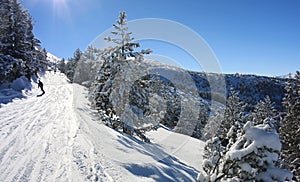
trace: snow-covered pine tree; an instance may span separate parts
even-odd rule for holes
[[[242,134],[236,141],[228,150],[225,155],[221,160],[220,168],[220,172],[215,180],[226,181],[282,181],[291,180],[292,174],[289,170],[281,169],[278,165],[278,159],[279,153],[281,149],[281,143],[278,135],[275,128],[273,128],[268,124],[263,124],[252,126],[252,122],[250,121],[243,126]],[[268,123],[268,121],[264,121],[264,123]],[[268,120],[269,118],[265,119]]]
[[[215,180],[220,172],[220,168],[219,167],[223,156],[226,151],[226,147],[222,146],[221,141],[219,137],[214,137],[208,140],[207,140],[204,148],[203,159],[202,167],[203,167],[204,172],[199,174],[197,178],[199,182],[206,182],[215,181]]]
[[[278,116],[278,111],[275,109],[274,104],[271,100],[269,96],[266,96],[265,98],[257,103],[254,109],[254,111],[253,116],[256,121],[262,121],[266,118],[272,118],[276,119]],[[258,124],[264,124],[262,123],[255,123]]]
[[[78,47],[73,54],[73,57],[69,59],[68,60],[67,62],[65,71],[66,75],[71,82],[73,82],[74,77],[77,65],[81,58],[82,54],[81,50]]]
[[[87,61],[88,60],[97,61],[101,60],[101,58],[102,50],[99,49],[92,46],[88,46],[86,50],[83,53],[81,57],[81,60]]]
[[[281,145],[280,140],[275,128],[274,128],[268,124],[261,124],[253,126],[253,121],[248,121],[241,129],[241,133],[234,143],[228,148],[223,148],[218,137],[208,141],[205,150],[204,156],[211,156],[203,161],[203,168],[206,173],[199,173],[198,180],[207,181],[276,181],[283,182],[292,178],[292,173],[288,170],[279,168],[279,153],[281,149]],[[264,121],[261,123],[270,123],[270,121]],[[264,120],[270,120],[269,118]]]
[[[95,47],[89,46],[86,51],[83,52],[80,58],[80,59],[76,65],[75,74],[74,72],[74,77],[73,81],[76,83],[81,84],[85,86],[90,87],[92,82],[95,80],[97,73],[101,65],[100,59],[97,56],[102,54],[102,50],[94,48]]]
[[[58,69],[61,73],[65,73],[66,69],[66,63],[64,62],[66,62],[64,58],[62,59],[57,63],[57,67]]]
[[[119,60],[125,60],[129,57],[133,57],[138,58],[135,60],[139,60],[139,56],[142,56],[142,54],[150,54],[152,51],[150,49],[144,50],[142,50],[138,52],[134,51],[134,49],[140,47],[139,43],[135,42],[133,42],[134,38],[132,36],[132,32],[128,31],[127,21],[127,17],[126,12],[121,12],[119,16],[119,19],[115,21],[118,24],[113,24],[115,31],[112,31],[113,37],[106,37],[105,40],[109,42],[112,42],[116,44],[113,51],[115,55],[116,56],[117,56]]]
[[[214,115],[209,117],[209,119],[203,130],[202,140],[203,139],[204,141],[211,140],[209,139],[213,138],[218,135],[218,132],[223,116],[221,113],[218,112]]]
[[[203,179],[210,181],[214,181],[218,176],[218,175],[222,173],[222,168],[220,168],[221,163],[225,155],[228,150],[237,140],[240,136],[241,131],[246,119],[244,111],[246,106],[246,104],[240,100],[237,92],[231,89],[228,97],[226,103],[226,107],[224,112],[224,116],[219,125],[218,133],[211,139],[207,141],[204,150],[204,156],[203,154],[204,161],[202,165],[204,170],[207,174],[202,174]],[[213,122],[218,122],[217,120]]]
[[[7,81],[11,81],[20,76],[23,72],[22,68],[23,64],[22,60],[15,57],[14,56],[14,51],[15,28],[16,11],[21,11],[21,10],[20,6],[14,7],[13,1],[11,0],[4,0],[1,2],[0,11],[0,58],[0,66],[1,78],[1,82]]]
[[[16,78],[20,77],[21,75],[22,69],[21,64],[22,66],[22,60],[18,59],[15,58],[9,55],[4,55],[0,53],[0,83],[2,83],[6,81],[12,81]]]
[[[234,143],[237,137],[237,135],[240,131],[239,130],[243,125],[246,121],[245,112],[245,108],[247,104],[240,100],[239,95],[240,94],[232,89],[230,89],[230,92],[228,98],[226,102],[226,107],[224,113],[224,117],[221,123],[219,130],[219,137],[222,142],[222,144],[225,148],[228,144],[233,143]]]
[[[284,118],[280,132],[283,144],[283,148],[281,153],[281,157],[287,162],[294,175],[294,181],[300,181],[300,141],[300,85],[300,72],[297,71],[294,79],[290,78],[286,87],[286,94],[284,98],[283,103],[286,109],[286,115]]]
[[[253,120],[254,125],[263,124],[268,124],[272,127],[276,129],[277,132],[280,126],[281,118],[278,111],[275,109],[274,104],[271,100],[269,96],[265,96],[265,98],[264,99],[259,101],[255,106],[254,111],[251,116],[252,117],[251,120]],[[264,121],[268,121],[268,123],[264,123]],[[268,120],[265,119],[268,118]]]
[[[134,61],[138,61],[143,59],[143,54],[147,54],[152,53],[150,49],[139,51],[134,51],[135,48],[139,47],[139,43],[133,42],[132,33],[128,31],[127,20],[127,16],[125,12],[121,12],[118,19],[114,25],[115,31],[111,32],[113,37],[106,37],[105,40],[117,44],[114,46],[108,47],[102,51],[101,55],[100,55],[103,62],[97,76],[96,81],[92,85],[90,89],[90,96],[91,102],[93,107],[98,110],[103,122],[110,127],[114,129],[121,130],[126,133],[131,135],[135,133],[137,135],[146,142],[150,141],[144,135],[144,130],[136,128],[128,124],[128,121],[121,120],[119,115],[117,116],[112,104],[110,96],[112,92],[112,85],[116,76],[122,69],[123,65],[130,61],[130,60],[126,58],[132,57]]]
[[[1,67],[0,73],[2,78],[1,80],[4,81],[4,80],[11,81],[20,76],[24,75],[28,77],[28,78],[37,71],[43,68],[41,65],[41,62],[46,60],[36,59],[41,57],[36,55],[42,54],[41,49],[36,48],[39,46],[39,41],[34,37],[33,30],[33,22],[31,17],[27,10],[24,10],[20,2],[16,0],[1,0],[0,15],[0,47]]]
[[[10,52],[13,46],[13,30],[12,24],[13,19],[12,16],[13,16],[12,9],[12,4],[11,0],[3,0],[1,1],[0,12],[0,53],[4,55],[8,55],[12,52]]]

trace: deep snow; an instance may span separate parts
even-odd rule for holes
[[[60,73],[47,72],[42,79],[46,94],[40,97],[36,96],[41,93],[34,82],[31,90],[23,93],[24,98],[18,97],[0,106],[0,181],[195,181],[198,172],[201,168],[204,143],[199,140],[161,128],[148,134],[152,143],[146,144],[135,138],[113,130],[102,124],[96,116],[96,112],[90,109],[86,96],[87,92],[84,87],[69,83],[64,75]]]

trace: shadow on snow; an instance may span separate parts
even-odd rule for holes
[[[198,173],[196,169],[182,162],[177,158],[163,151],[158,144],[151,144],[145,143],[133,137],[129,136],[123,136],[121,137],[119,136],[118,142],[126,147],[134,150],[144,155],[150,156],[154,160],[151,164],[151,162],[144,161],[145,163],[134,164],[136,163],[128,164],[128,163],[123,165],[125,169],[126,169],[134,175],[143,177],[152,178],[158,181],[195,181]],[[123,149],[118,148],[118,150],[126,151]]]

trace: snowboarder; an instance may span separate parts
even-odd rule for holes
[[[40,79],[39,81],[38,79],[38,88],[41,88],[42,93],[43,91],[42,95],[46,93],[45,92],[43,88],[43,84]]]

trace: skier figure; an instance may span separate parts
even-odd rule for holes
[[[38,88],[41,88],[42,93],[43,91],[42,95],[46,93],[45,92],[43,88],[43,84],[40,79],[39,81],[38,79]]]

